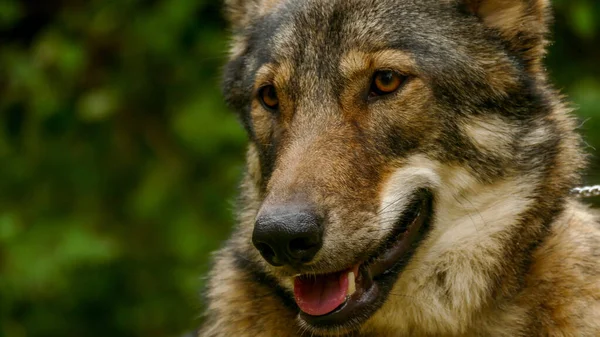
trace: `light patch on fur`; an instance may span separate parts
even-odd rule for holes
[[[382,50],[372,54],[373,62],[374,66],[378,68],[388,68],[397,69],[404,72],[409,73],[414,72],[416,65],[414,59],[407,52],[396,50],[390,49],[388,50]]]
[[[433,335],[458,334],[464,333],[471,323],[472,313],[481,310],[494,280],[493,276],[502,261],[503,247],[512,227],[518,224],[521,215],[532,206],[533,181],[538,181],[535,177],[508,178],[493,184],[482,184],[464,167],[444,165],[419,155],[409,159],[406,165],[393,173],[384,190],[382,207],[393,208],[399,215],[407,204],[406,200],[415,188],[428,187],[434,192],[434,218],[429,236],[420,246],[399,279],[385,305],[369,322],[366,327],[376,330],[378,325],[386,326],[392,331],[410,331],[414,326]],[[393,206],[395,200],[402,200]]]
[[[355,73],[368,68],[370,63],[367,54],[361,51],[353,50],[344,55],[341,59],[339,69],[343,77],[348,79],[352,78]]]
[[[293,72],[293,65],[288,62],[282,62],[278,64],[278,65],[275,71],[274,80],[274,85],[278,88],[282,88],[286,86],[290,82]]]
[[[442,174],[444,187],[439,191],[439,199],[436,208],[436,223],[439,222],[432,234],[439,233],[440,239],[437,247],[442,248],[455,249],[463,245],[476,246],[480,236],[487,238],[494,234],[505,230],[519,221],[519,215],[529,209],[532,201],[531,196],[535,187],[531,182],[536,181],[536,177],[529,177],[509,178],[490,185],[479,183],[465,168],[445,166]],[[498,196],[505,196],[499,200]]]
[[[433,190],[437,189],[440,185],[440,178],[437,173],[437,164],[422,155],[411,157],[407,164],[393,172],[383,184],[380,200],[380,208],[378,212],[382,229],[385,229],[382,234],[389,230],[411,201],[411,198],[418,189],[425,188]]]
[[[511,144],[514,140],[515,135],[512,127],[498,116],[488,116],[478,117],[472,116],[462,127],[464,132],[471,140],[474,145],[481,151],[485,153],[493,153],[505,157],[511,157]]]
[[[255,76],[255,90],[265,85],[273,83],[274,79],[277,70],[275,64],[269,63],[265,64],[258,69]]]
[[[548,141],[549,139],[550,134],[547,128],[542,126],[539,127],[534,129],[529,132],[523,139],[522,142],[528,146],[536,146],[543,143]]]
[[[231,40],[230,47],[229,56],[232,60],[242,56],[246,50],[248,41],[246,37],[241,35],[234,35]]]
[[[246,165],[248,174],[251,180],[257,188],[261,185],[261,168],[259,160],[259,152],[254,144],[250,143],[247,150],[246,159],[247,163]]]
[[[357,75],[367,70],[388,69],[392,69],[397,70],[403,73],[412,74],[415,70],[415,60],[406,52],[395,50],[383,50],[372,53],[367,53],[356,50],[352,50],[344,55],[341,59],[339,66],[340,71],[345,78],[350,79]]]
[[[505,31],[515,30],[515,32],[519,22],[526,13],[526,2],[519,0],[483,0],[478,9],[478,15],[483,19],[485,23],[492,27]]]
[[[258,12],[260,16],[263,16],[271,13],[275,11],[276,7],[283,2],[280,0],[262,0]]]

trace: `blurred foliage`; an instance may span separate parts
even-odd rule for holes
[[[221,67],[225,60],[228,41],[227,31],[218,2],[205,0],[89,0],[62,0],[34,1],[0,0],[0,336],[18,337],[33,336],[175,336],[194,327],[202,305],[198,293],[208,266],[208,256],[227,236],[234,218],[231,204],[241,174],[245,137],[233,115],[224,107],[219,89]],[[600,2],[593,0],[555,0],[555,39],[547,63],[558,86],[577,104],[591,152],[600,149]],[[597,154],[588,179],[600,183],[600,158]]]

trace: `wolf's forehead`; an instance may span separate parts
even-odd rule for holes
[[[267,52],[272,60],[296,63],[298,65],[334,65],[340,55],[351,50],[375,50],[406,45],[410,38],[415,27],[409,19],[422,14],[412,1],[326,0],[302,0],[300,1],[288,1],[269,17],[262,31],[263,37],[268,34],[270,43]]]

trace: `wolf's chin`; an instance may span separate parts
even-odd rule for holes
[[[433,195],[428,191],[422,190],[414,194],[413,201],[396,224],[393,231],[380,245],[379,249],[369,259],[341,272],[322,275],[301,276],[296,278],[295,286],[296,300],[301,309],[298,318],[302,327],[318,335],[338,334],[343,331],[349,332],[357,329],[383,305],[401,272],[408,263],[419,244],[425,237],[429,229],[433,210]],[[310,298],[302,298],[307,291],[308,282],[315,284],[321,281],[331,284],[332,280],[339,280],[339,285],[342,289],[335,288],[335,296],[326,296],[320,301],[330,301],[321,308],[305,304],[310,300],[313,303],[318,303],[320,299]],[[332,298],[340,303],[337,307],[331,305],[331,297]],[[303,307],[309,309],[312,314],[302,311]],[[340,293],[346,296],[340,298]]]

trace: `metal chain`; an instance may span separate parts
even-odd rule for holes
[[[586,198],[591,197],[600,196],[600,185],[592,185],[594,186],[590,186],[578,187],[571,190],[571,193],[575,196],[579,198]]]

